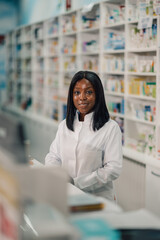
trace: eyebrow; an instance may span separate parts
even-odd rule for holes
[[[76,87],[73,89],[82,89],[80,87]],[[90,87],[85,88],[87,89],[91,88],[94,89],[92,86]]]

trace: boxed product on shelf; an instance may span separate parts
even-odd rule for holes
[[[37,24],[34,26],[33,35],[34,39],[37,40],[44,38],[43,37],[44,31],[43,27],[43,23],[39,23],[41,24]]]
[[[142,120],[151,122],[155,122],[156,118],[156,108],[155,103],[144,101],[143,100],[139,101],[134,99],[131,99],[127,101],[126,108],[126,112],[127,116],[128,116]]]
[[[131,126],[135,129],[134,133],[131,133],[131,131],[128,132],[126,138],[125,142],[127,147],[131,148],[139,152],[144,153],[148,155],[153,155],[151,156],[155,157],[155,126],[151,126],[145,125],[141,123],[133,123],[131,120],[131,122],[127,124],[132,124],[127,127]]]
[[[62,49],[62,53],[65,54],[76,54],[77,50],[77,41],[76,36],[73,35],[72,37],[65,37],[65,38]]]
[[[131,77],[129,82],[128,85],[128,93],[131,94],[142,96],[146,96],[156,98],[156,84],[155,80],[151,81],[150,78],[146,79],[148,78],[140,77]]]
[[[110,112],[119,113],[124,114],[124,99],[120,97],[109,97],[111,96],[107,97],[107,105],[109,109]]]
[[[70,72],[66,72],[64,75],[64,78],[63,83],[64,87],[67,87],[67,90],[69,86],[72,78],[75,73],[74,71],[68,71]]]
[[[74,56],[68,56],[70,57],[65,57],[64,60],[63,65],[64,63],[64,69],[65,71],[69,71],[76,72],[77,66],[76,57]]]
[[[155,55],[147,54],[133,54],[133,53],[128,55],[127,68],[128,71],[131,72],[148,73],[156,73],[157,69],[157,57]]]
[[[151,16],[155,16],[156,15],[155,13],[156,1],[135,1],[129,0],[128,3],[126,10],[127,18],[128,21],[132,21],[137,20],[141,17]]]
[[[59,22],[57,16],[55,19],[51,20],[46,23],[46,34],[48,37],[53,36],[58,34],[59,28]]]
[[[76,11],[75,13],[64,15],[62,21],[62,32],[64,33],[68,33],[73,32],[77,30],[77,20]]]
[[[33,66],[33,71],[42,72],[44,69],[44,59],[42,58],[36,58],[38,59],[34,59]]]
[[[48,41],[48,45],[47,54],[48,56],[57,55],[58,55],[58,49],[59,51],[58,46],[58,38],[54,38],[56,39],[51,39]]]
[[[121,4],[122,5],[110,4],[112,3],[109,3],[105,4],[105,24],[108,25],[114,24],[116,23],[125,21],[125,5]]]
[[[125,49],[125,40],[124,31],[110,30],[107,29],[104,34],[104,50],[120,50]]]
[[[105,90],[106,90],[110,92],[124,93],[124,78],[123,74],[122,76],[111,75],[107,75],[104,79],[105,84],[104,82]]]
[[[52,91],[56,90],[57,92],[59,84],[58,77],[58,73],[56,74],[55,72],[54,74],[48,73],[47,75],[46,73],[45,84],[46,82],[45,86],[47,90],[48,88],[49,93],[47,94],[52,93]]]
[[[128,47],[129,49],[136,48],[149,48],[154,47],[156,46],[157,38],[157,23],[155,19],[151,27],[149,28],[138,29],[138,27],[137,23],[133,25],[129,25],[129,39],[128,43],[129,43]]]
[[[84,40],[86,41],[82,42],[82,52],[85,53],[90,53],[95,52],[99,50],[99,44],[97,40],[93,39],[89,41]]]
[[[43,41],[39,41],[35,43],[33,49],[34,47],[34,56],[37,57],[43,57],[44,55],[44,45]]]
[[[88,29],[95,28],[99,27],[100,13],[99,5],[96,5],[96,4],[90,9],[82,9],[81,13],[81,17],[82,23],[81,21],[82,29]]]
[[[107,54],[109,55],[105,55],[103,59],[103,71],[109,73],[116,72],[114,73],[119,72],[124,72],[125,69],[123,68],[125,67],[124,60],[124,54],[115,55],[117,54],[115,54],[111,55]]]
[[[30,25],[28,28],[27,26],[24,30],[24,35],[22,35],[22,42],[30,42],[31,40],[32,35],[30,34],[32,34]]]
[[[48,57],[46,61],[47,67],[46,65],[46,70],[49,72],[54,72],[52,73],[57,72],[59,71],[59,57]]]
[[[91,56],[91,55],[88,54],[88,55],[82,57],[83,61],[82,67],[84,70],[88,70],[97,72],[99,71],[98,60],[99,60],[97,55],[96,54]]]

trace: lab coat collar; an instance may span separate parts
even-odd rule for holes
[[[91,122],[91,121],[93,117],[93,112],[86,114],[84,118],[84,122]],[[78,122],[79,120],[79,113],[80,115],[79,111],[76,111],[76,116],[75,118]]]

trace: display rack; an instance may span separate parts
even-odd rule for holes
[[[105,91],[107,105],[109,109],[111,117],[117,121],[123,133],[123,147],[124,155],[140,162],[147,163],[152,161],[156,166],[160,166],[160,127],[159,119],[160,105],[159,91],[160,87],[159,83],[160,79],[159,72],[159,44],[160,40],[159,27],[159,15],[156,15],[156,3],[152,1],[147,1],[116,0],[112,1],[102,1],[94,4],[92,8],[85,7],[81,9],[70,11],[50,19],[30,25],[20,27],[7,34],[6,39],[7,56],[8,102],[8,108],[16,110],[21,108],[21,113],[28,112],[43,118],[49,119],[53,119],[54,123],[58,123],[65,118],[66,112],[66,101],[69,84],[74,73],[80,70],[90,70],[96,72],[102,80]]]

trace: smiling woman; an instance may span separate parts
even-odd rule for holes
[[[59,125],[56,137],[50,146],[50,150],[45,159],[45,164],[48,165],[61,166],[66,169],[70,177],[72,183],[84,191],[113,200],[115,195],[112,181],[116,179],[120,174],[122,166],[122,153],[121,132],[117,123],[110,119],[105,100],[103,87],[100,79],[96,73],[88,71],[78,71],[73,77],[69,88],[67,104],[67,117]]]
[[[92,111],[94,107],[95,103],[95,99],[96,99],[95,95],[95,91],[92,85],[88,80],[84,78],[84,79],[78,81],[75,86],[73,92],[73,99],[74,105],[76,108],[80,113],[80,121],[84,121],[84,116]]]

